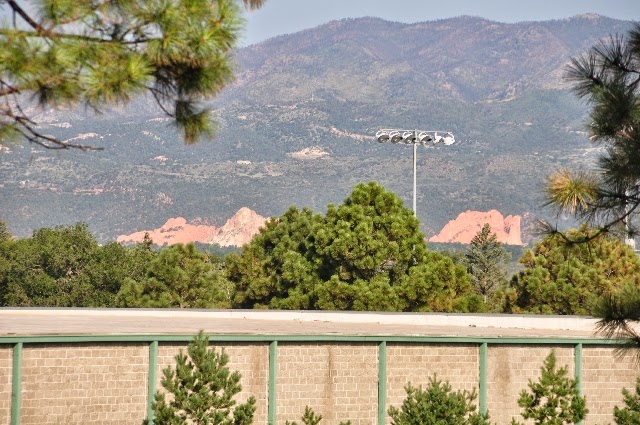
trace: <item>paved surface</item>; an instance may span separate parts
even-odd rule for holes
[[[595,320],[586,317],[568,316],[500,315],[445,314],[326,312],[305,312],[221,310],[79,309],[40,309],[0,308],[0,336],[71,335],[98,335],[193,334],[202,329],[209,334],[269,335],[428,336],[503,337],[595,338]]]

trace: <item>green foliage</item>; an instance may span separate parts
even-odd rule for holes
[[[450,383],[438,380],[435,375],[429,379],[429,383],[424,390],[421,386],[416,388],[409,383],[405,388],[407,395],[400,408],[392,406],[388,409],[388,413],[391,418],[393,425],[438,425],[442,424],[453,425],[486,425],[490,424],[488,414],[478,413],[473,402],[476,398],[475,390],[471,392],[466,391],[459,391],[453,392]]]
[[[513,277],[508,288],[503,295],[503,307],[505,312],[518,313],[566,314],[593,314],[598,297],[607,296],[618,289],[628,285],[637,286],[640,282],[640,263],[636,254],[627,246],[618,239],[604,235],[591,239],[595,232],[584,226],[567,234],[571,239],[590,239],[589,243],[575,243],[567,244],[565,237],[559,234],[548,235],[531,250],[525,251],[520,261],[524,269]]]
[[[154,414],[153,423],[157,425],[191,424],[198,425],[212,424],[231,425],[247,425],[253,423],[256,399],[251,395],[245,403],[237,405],[234,397],[243,390],[240,383],[241,375],[237,372],[231,372],[227,366],[229,359],[227,353],[208,349],[208,338],[201,330],[188,345],[186,356],[182,351],[175,357],[176,363],[175,370],[170,367],[163,370],[162,386],[171,396],[171,401],[167,400],[164,392],[157,391],[154,398],[153,407]],[[150,424],[150,417],[143,423]]]
[[[199,101],[216,95],[233,77],[230,55],[237,41],[242,22],[241,11],[234,0],[143,2],[128,0],[96,5],[65,0],[47,0],[38,3],[35,15],[32,8],[23,9],[17,2],[1,2],[0,7],[7,7],[21,20],[20,25],[10,26],[7,19],[0,29],[0,98],[7,107],[0,109],[0,134],[19,133],[29,141],[51,148],[88,147],[73,142],[63,141],[41,133],[26,112],[27,98],[34,98],[40,106],[65,106],[82,104],[99,111],[106,105],[126,103],[139,94],[151,95],[182,131],[187,143],[195,142],[201,135],[210,134],[212,129],[208,111],[200,106]],[[263,1],[249,0],[244,3],[253,9]]]
[[[523,410],[521,414],[524,419],[533,421],[534,425],[553,425],[574,424],[583,420],[588,412],[586,405],[586,398],[579,395],[576,381],[568,378],[566,366],[556,369],[556,358],[553,350],[545,360],[541,370],[541,375],[538,382],[528,381],[529,391],[525,390],[521,391],[518,404]],[[518,425],[514,418],[511,425]]]
[[[178,244],[162,250],[158,255],[148,266],[145,276],[141,280],[126,279],[116,298],[116,304],[121,307],[184,308],[229,308],[231,288],[229,282],[224,278],[220,268],[220,263],[215,257],[198,251],[193,244],[184,245]]]
[[[635,391],[634,393],[624,388],[622,390],[624,406],[622,409],[617,406],[614,407],[614,420],[617,425],[635,425],[640,424],[640,378],[636,382]]]
[[[489,224],[485,224],[479,233],[474,236],[465,254],[465,259],[474,289],[482,296],[485,302],[497,288],[506,284],[506,263],[511,259],[509,255],[497,239],[497,235],[491,232],[491,228]]]
[[[308,208],[300,211],[293,207],[277,220],[270,220],[256,237],[244,247],[240,255],[231,254],[227,259],[228,278],[237,286],[233,304],[242,308],[321,309],[340,310],[418,311],[454,311],[457,304],[471,306],[476,304],[467,302],[472,293],[468,277],[463,267],[455,265],[449,257],[427,250],[426,242],[411,211],[404,207],[399,198],[376,183],[358,184],[350,196],[340,206],[329,205],[326,216],[314,215]]]
[[[13,236],[9,230],[6,223],[2,220],[0,220],[0,243],[7,241],[13,240]]]
[[[317,224],[321,223],[321,216],[315,215],[308,209],[298,210],[293,206],[278,219],[270,219],[250,243],[243,247],[241,255],[231,253],[227,258],[227,271],[229,279],[235,284],[234,305],[241,308],[255,308],[312,309],[315,301],[312,296],[314,286],[318,279],[313,273],[313,264],[306,258],[310,247],[307,238]]]
[[[301,418],[302,424],[307,425],[318,425],[322,419],[322,415],[316,415],[312,408],[308,406],[305,406],[305,411]],[[284,423],[287,425],[298,425],[296,421],[291,422],[287,421]],[[346,422],[340,422],[340,425],[351,425],[351,420]]]
[[[126,278],[138,279],[143,276],[146,263],[156,254],[143,245],[127,248],[115,243],[109,243],[100,247],[84,223],[73,226],[61,226],[51,229],[46,228],[35,231],[32,238],[8,241],[0,244],[0,295],[3,305],[9,306],[58,307],[110,307],[114,305],[115,296]]]

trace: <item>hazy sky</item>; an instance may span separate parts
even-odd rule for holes
[[[247,15],[248,20],[243,45],[252,44],[274,36],[290,33],[322,24],[332,20],[351,17],[374,16],[393,21],[408,22],[419,22],[465,15],[477,16],[501,22],[510,22],[544,20],[565,18],[584,13],[596,13],[613,18],[640,21],[640,0],[267,0],[262,9]]]

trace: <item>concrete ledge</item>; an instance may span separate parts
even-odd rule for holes
[[[516,336],[595,337],[597,319],[581,316],[555,316],[533,315],[413,313],[305,311],[241,310],[108,309],[56,308],[0,308],[0,335],[32,335],[166,333],[194,332],[199,329],[214,330],[219,333],[260,334],[290,334],[426,335],[456,336],[460,335],[489,336]]]

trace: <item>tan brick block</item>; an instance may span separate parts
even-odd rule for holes
[[[367,343],[354,343],[350,344],[332,343],[325,344],[309,343],[278,343],[278,362],[276,395],[277,399],[277,423],[294,420],[298,421],[307,405],[313,408],[316,413],[322,415],[326,424],[336,424],[343,420],[351,420],[354,425],[375,423],[377,415],[377,344]]]
[[[614,347],[608,346],[584,346],[582,357],[582,383],[583,393],[586,397],[589,413],[584,421],[585,425],[613,422],[613,406],[623,407],[621,390],[625,387],[633,391],[635,387],[636,380],[640,375],[640,371],[632,355],[624,357],[617,356]]]
[[[148,370],[148,344],[107,344],[26,344],[23,349],[22,424],[55,424],[106,423],[119,424],[140,423],[146,414],[146,397],[139,397],[139,393],[145,395]],[[119,367],[124,362],[119,354],[128,353],[125,363],[126,369]],[[80,361],[87,353],[91,353],[91,362]],[[135,385],[128,384],[135,381]]]

